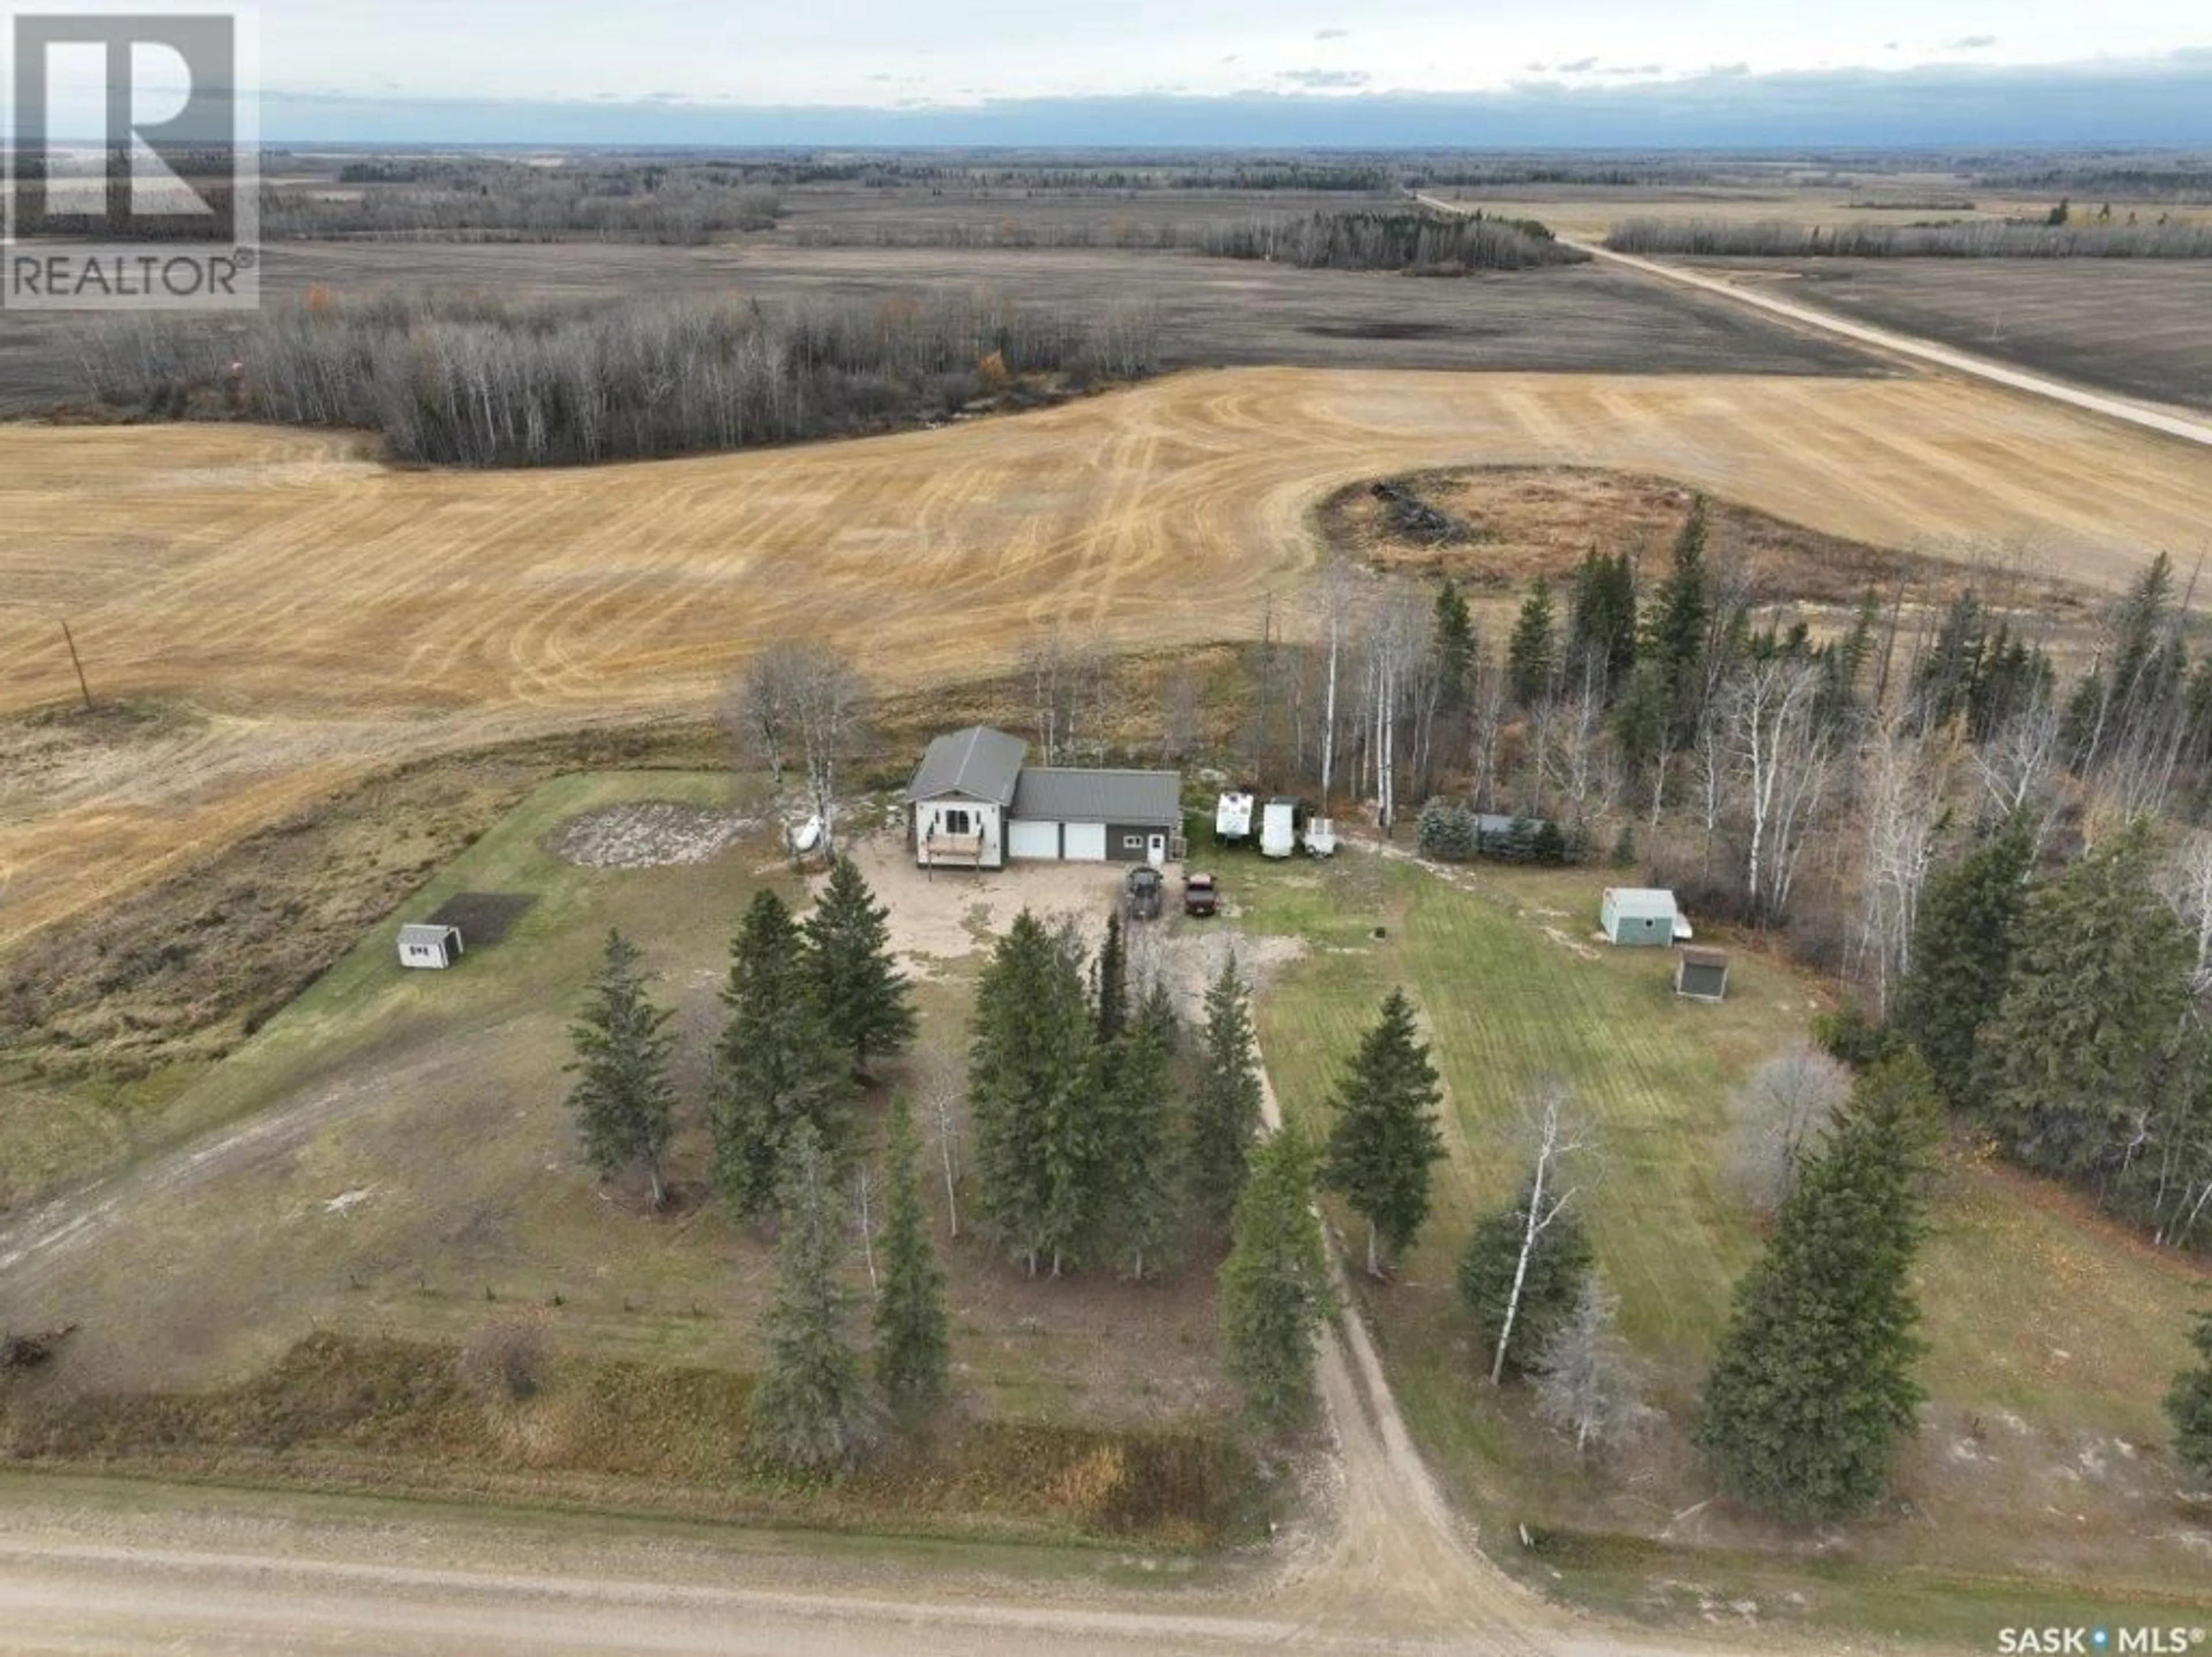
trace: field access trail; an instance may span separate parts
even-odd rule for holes
[[[1266,594],[1294,587],[1316,554],[1309,510],[1337,485],[1419,466],[1565,463],[1650,472],[1824,530],[1896,547],[2019,545],[2047,567],[2105,586],[2122,583],[2159,547],[2187,558],[2212,541],[2212,451],[1954,377],[1649,376],[1258,369],[1188,373],[1045,411],[866,440],[599,469],[489,473],[391,469],[356,436],[232,426],[0,427],[0,718],[76,694],[59,623],[72,626],[96,696],[164,698],[185,712],[131,737],[81,740],[0,724],[0,952],[39,928],[203,856],[376,766],[525,734],[703,710],[750,650],[777,636],[821,636],[848,647],[884,689],[914,689],[1003,667],[1040,629],[1058,624],[1111,642],[1167,645],[1259,632]]]

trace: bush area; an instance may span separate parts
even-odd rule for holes
[[[1261,218],[1236,226],[1208,228],[1199,239],[1200,249],[1211,256],[1284,262],[1304,267],[1443,273],[1482,270],[1511,271],[1584,261],[1588,255],[1559,244],[1547,227],[1534,220],[1488,218],[1480,214],[1448,216],[1405,210],[1317,213],[1304,218]]]
[[[99,1396],[20,1393],[5,1400],[5,1444],[11,1458],[363,1485],[476,1486],[486,1475],[559,1495],[565,1481],[590,1478],[594,1503],[833,1520],[985,1521],[1197,1547],[1233,1539],[1252,1526],[1257,1476],[1251,1459],[1231,1441],[1187,1434],[1103,1431],[1006,1422],[963,1422],[892,1450],[831,1487],[805,1487],[762,1465],[748,1446],[752,1378],[737,1373],[566,1355],[526,1398],[487,1391],[471,1380],[471,1351],[444,1343],[323,1332],[307,1337],[260,1376],[208,1393]]]
[[[2150,224],[2071,220],[2056,223],[1997,221],[1906,225],[1863,224],[1825,227],[1780,221],[1735,222],[1717,220],[1635,218],[1613,227],[1605,243],[1613,252],[1644,255],[1892,258],[2212,258],[2212,226],[2163,222]]]
[[[89,390],[104,402],[164,418],[230,417],[380,431],[396,460],[475,466],[518,466],[620,461],[876,430],[961,409],[984,394],[1049,392],[1148,374],[1154,365],[1155,328],[1149,312],[1122,306],[1083,314],[980,298],[934,294],[893,296],[875,303],[769,309],[750,302],[641,303],[614,309],[521,304],[479,296],[387,297],[343,307],[322,298],[257,314],[240,333],[217,332],[191,319],[143,316],[87,334],[82,351]]]
[[[720,233],[773,228],[781,205],[777,191],[733,168],[638,164],[549,168],[494,160],[448,161],[399,157],[349,163],[339,170],[337,190],[265,190],[262,207],[263,233],[272,239],[331,238],[550,241],[576,238],[689,245],[704,243]]]

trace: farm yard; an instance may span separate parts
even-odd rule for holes
[[[0,727],[0,740],[32,760],[0,782],[0,947],[210,851],[376,768],[531,735],[706,710],[752,644],[803,634],[866,645],[878,690],[896,692],[1006,667],[1039,629],[1057,625],[1115,647],[1166,648],[1259,634],[1267,594],[1310,565],[1313,507],[1354,480],[1469,460],[1611,466],[1656,475],[1837,536],[1937,553],[2009,545],[2062,576],[2109,588],[2129,579],[2151,548],[2197,546],[2212,528],[2212,456],[2009,396],[1944,381],[1400,375],[1278,369],[1186,375],[1031,416],[823,447],[591,471],[492,475],[386,469],[349,437],[232,428],[0,429],[0,568],[14,601],[0,620],[0,711],[58,708],[76,691],[58,624],[70,619],[96,693],[177,705],[179,713],[115,734],[99,722]],[[1204,607],[1158,605],[1161,583],[1201,585]]]

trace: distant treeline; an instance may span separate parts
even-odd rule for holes
[[[1925,225],[1811,226],[1779,221],[1745,222],[1638,218],[1616,225],[1606,240],[1608,249],[1632,254],[1680,254],[1691,256],[2036,258],[2212,258],[2212,227],[2186,224],[2062,223],[1987,221]]]
[[[693,245],[721,233],[772,228],[781,207],[777,192],[738,169],[709,166],[670,167],[655,164],[547,168],[504,161],[402,158],[349,163],[337,175],[344,194],[293,187],[264,190],[263,234],[272,239],[337,238],[549,241],[580,238]]]
[[[1042,221],[1007,215],[986,218],[838,218],[814,221],[797,219],[791,234],[797,246],[810,247],[857,247],[886,248],[1008,249],[1067,248],[1170,249],[1194,246],[1200,228],[1181,222],[1146,222],[1127,216]]]
[[[947,295],[920,295],[864,304],[770,309],[746,302],[658,303],[589,309],[461,296],[383,298],[343,306],[313,302],[262,311],[239,334],[184,316],[151,314],[116,320],[83,336],[82,359],[90,390],[104,402],[159,418],[232,417],[380,431],[396,460],[473,466],[530,466],[649,458],[884,429],[959,410],[984,394],[1030,395],[1152,371],[1156,327],[1148,313],[1129,307],[1079,314]]]
[[[2212,202],[2212,168],[2198,166],[2142,167],[2085,165],[2075,167],[2053,166],[1985,173],[1972,180],[1979,187],[2013,190],[2036,189],[2087,197],[2106,196],[2200,203]]]
[[[1589,255],[1559,244],[1547,227],[1534,220],[1492,218],[1479,213],[1462,216],[1402,210],[1317,213],[1301,218],[1254,219],[1240,225],[1206,227],[1199,235],[1200,249],[1212,256],[1279,261],[1304,267],[1446,273],[1480,270],[1516,270],[1583,261]]]

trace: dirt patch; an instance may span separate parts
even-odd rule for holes
[[[455,926],[461,930],[465,947],[471,949],[501,943],[513,926],[537,899],[530,893],[460,892],[453,895],[427,918],[429,924]]]
[[[1103,930],[1124,877],[1124,865],[1027,862],[995,871],[924,869],[916,867],[902,838],[890,831],[855,841],[846,849],[889,912],[890,947],[909,969],[925,977],[988,948],[1024,908],[1041,916],[1073,916],[1093,941]]]
[[[1541,576],[1557,584],[1569,577],[1589,551],[1629,551],[1649,576],[1660,569],[1690,509],[1693,491],[1679,483],[1646,474],[1578,466],[1501,466],[1431,471],[1391,479],[1388,495],[1364,484],[1338,490],[1320,509],[1321,527],[1332,546],[1385,571],[1450,577],[1476,593],[1516,594]],[[1978,557],[1892,550],[1823,532],[1718,497],[1707,497],[1713,553],[1741,561],[1759,600],[1850,606],[1870,588],[1887,596],[1901,588],[1913,604],[1947,604],[1966,584],[2056,619],[2079,620],[2097,614],[2106,600],[2085,586],[2042,575],[2019,555],[1994,549]],[[1411,496],[1445,519],[1469,526],[1470,538],[1458,544],[1413,532],[1393,502]]]
[[[546,840],[547,850],[566,861],[582,867],[629,869],[703,863],[714,858],[757,823],[755,819],[700,806],[675,801],[637,801],[606,807],[579,815],[562,825]]]

